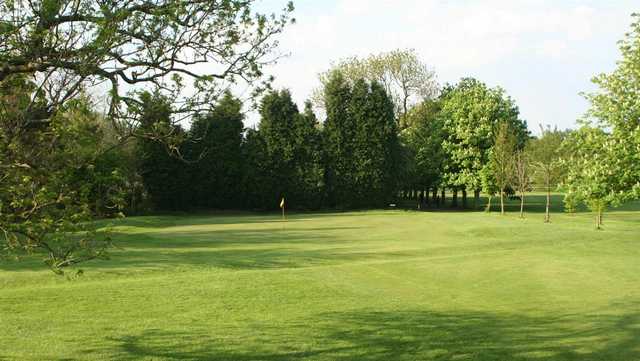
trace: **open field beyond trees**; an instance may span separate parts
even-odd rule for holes
[[[0,360],[400,360],[640,360],[640,232],[640,204],[634,203],[606,214],[603,231],[594,230],[592,213],[552,214],[552,224],[542,223],[542,196],[538,197],[535,211],[518,220],[514,201],[507,216],[477,212],[413,212],[398,210],[290,215],[285,225],[276,214],[161,216],[130,218],[117,222],[112,231],[119,249],[112,251],[112,260],[83,264],[84,275],[73,280],[53,276],[39,259],[0,263]]]

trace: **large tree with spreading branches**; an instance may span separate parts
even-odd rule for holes
[[[0,248],[12,254],[35,251],[46,251],[45,261],[58,273],[67,266],[104,256],[104,241],[98,245],[95,237],[79,231],[92,217],[86,192],[70,183],[84,169],[93,169],[100,155],[120,146],[135,136],[162,142],[170,152],[179,153],[180,136],[175,125],[198,114],[211,111],[218,97],[231,88],[246,87],[252,99],[269,85],[270,79],[264,76],[264,66],[276,60],[277,36],[291,20],[292,3],[287,4],[281,14],[266,15],[253,12],[254,0],[244,0],[0,0],[0,153],[0,177],[2,184],[0,191]],[[149,90],[171,101],[169,124],[140,126],[146,112],[140,94]],[[110,129],[117,134],[111,143],[88,148],[79,143],[89,134],[96,134],[86,124],[110,122]],[[104,110],[102,117],[95,113],[96,108]],[[91,103],[92,95],[102,103]]]

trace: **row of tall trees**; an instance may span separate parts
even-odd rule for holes
[[[393,198],[397,189],[399,148],[393,104],[381,84],[361,79],[351,84],[337,71],[325,88],[327,119],[321,128],[309,102],[301,113],[287,90],[269,92],[260,102],[260,122],[257,129],[243,129],[242,103],[227,92],[212,112],[196,118],[188,131],[176,126],[170,131],[183,136],[183,140],[173,151],[154,139],[140,140],[138,148],[139,168],[153,208],[158,210],[221,209],[275,209],[283,196],[293,209],[317,209],[322,207],[349,208],[384,206]],[[149,94],[143,94],[144,114],[143,126],[169,125],[167,118],[171,111],[168,100]]]

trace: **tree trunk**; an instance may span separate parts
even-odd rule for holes
[[[476,210],[478,208],[480,199],[480,190],[476,190],[478,189],[474,190],[474,210]]]
[[[488,200],[487,205],[485,209],[485,212],[491,212],[491,208],[492,196],[490,193],[488,196]]]
[[[546,202],[545,219],[545,223],[550,223],[550,186],[548,182],[547,184],[547,189]]]
[[[437,187],[433,187],[432,192],[432,199],[434,206],[438,206],[438,205]]]
[[[446,204],[446,189],[444,186],[441,190],[441,205],[443,208]]]
[[[504,191],[502,188],[500,191],[500,195],[501,211],[501,215],[503,215],[505,214],[504,205]]]
[[[524,219],[524,209],[525,197],[525,193],[523,192],[521,192],[521,196],[520,213],[520,218]]]
[[[462,191],[462,205],[463,209],[466,209],[467,207],[467,193],[466,186]]]
[[[603,224],[603,210],[601,207],[598,212],[598,217],[599,225],[602,226]]]
[[[458,206],[458,190],[459,189],[455,188],[453,190],[452,201],[452,205],[451,203],[452,208],[454,208]]]

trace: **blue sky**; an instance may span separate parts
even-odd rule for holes
[[[578,1],[574,0],[462,0],[456,1],[430,0],[294,0],[296,24],[288,28],[281,38],[280,51],[290,54],[267,71],[276,76],[276,88],[290,88],[297,102],[302,103],[318,84],[317,74],[327,69],[332,62],[350,56],[361,56],[399,48],[414,48],[424,61],[436,71],[440,83],[455,82],[465,76],[475,77],[492,86],[501,86],[515,99],[523,117],[534,131],[539,123],[555,125],[561,128],[573,127],[576,120],[588,109],[588,104],[578,93],[595,90],[589,79],[598,73],[612,71],[619,56],[616,42],[628,31],[632,12],[640,12],[637,0]],[[258,3],[260,10],[275,11],[285,4],[287,0],[263,0]]]

